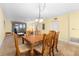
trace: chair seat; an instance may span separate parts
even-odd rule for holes
[[[34,49],[40,53],[42,53],[42,45],[38,45],[40,46],[35,46]]]
[[[19,49],[21,53],[24,52],[29,51],[31,49],[25,44],[21,44],[20,46],[19,44]]]

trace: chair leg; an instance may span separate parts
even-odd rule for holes
[[[55,47],[55,48],[58,53],[57,43]]]
[[[54,54],[54,53],[53,49],[51,47],[49,50],[49,56],[52,56],[52,50],[53,52],[53,56]]]
[[[51,50],[49,50],[49,56],[51,56]]]
[[[57,52],[59,52],[57,47],[55,48]]]
[[[42,51],[42,57],[44,54],[44,48]]]
[[[52,54],[54,57],[54,48],[52,48]]]
[[[17,52],[16,55],[17,56],[18,56]]]
[[[19,55],[21,54],[16,52],[16,56],[21,56]]]
[[[52,55],[54,56],[54,51],[52,51]]]

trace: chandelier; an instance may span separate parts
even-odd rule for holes
[[[36,22],[42,23],[44,19],[43,18],[41,15],[41,13],[45,10],[46,4],[44,3],[39,3],[38,5],[39,15],[38,13],[38,17],[39,18],[35,19],[35,23]]]

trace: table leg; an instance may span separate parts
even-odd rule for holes
[[[32,46],[31,44],[31,56],[35,55],[34,54],[33,44]]]

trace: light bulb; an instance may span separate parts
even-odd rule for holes
[[[38,22],[38,19],[36,19],[35,22]]]
[[[40,23],[43,22],[43,19],[40,19],[39,23],[40,21]]]

